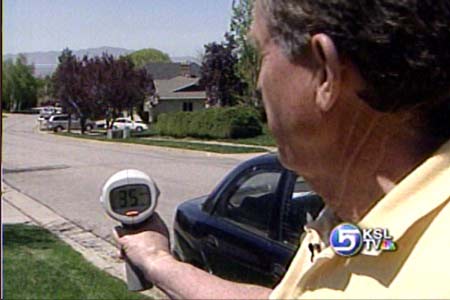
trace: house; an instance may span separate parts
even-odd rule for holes
[[[178,76],[191,77],[199,78],[201,74],[200,71],[200,66],[196,63],[191,62],[177,63],[172,63],[152,62],[154,63],[149,63],[145,65],[145,69],[151,74],[155,80],[168,80],[174,78]]]
[[[145,110],[149,112],[149,123],[156,121],[157,116],[162,113],[166,113],[184,111],[197,111],[205,108],[206,94],[205,89],[199,83],[199,78],[178,76],[174,78],[165,80],[154,80],[155,84],[156,92],[155,96],[148,100],[145,106],[144,105]]]
[[[153,75],[156,91],[155,95],[146,101],[144,105],[144,111],[148,112],[148,121],[151,123],[156,121],[158,115],[162,113],[167,113],[183,111],[195,111],[205,109],[206,95],[205,88],[199,84],[200,68],[196,63],[151,63],[146,65],[146,69]]]

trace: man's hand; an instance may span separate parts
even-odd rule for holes
[[[138,229],[134,230],[129,230],[119,229],[118,232],[114,231],[113,234],[123,254],[137,267],[143,272],[147,280],[155,284],[171,298],[180,299],[267,299],[271,291],[267,288],[247,284],[230,282],[208,273],[189,264],[178,261],[171,256],[169,249],[169,235],[167,227],[161,219],[158,214],[154,214],[149,220]]]
[[[115,239],[121,250],[121,257],[125,256],[137,267],[143,271],[147,278],[151,273],[152,265],[156,262],[160,260],[171,256],[169,246],[169,233],[167,227],[158,214],[155,212],[149,220],[137,229],[130,230],[117,227],[113,232],[114,239]]]

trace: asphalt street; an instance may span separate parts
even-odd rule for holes
[[[241,161],[260,154],[223,155],[201,152],[135,145],[108,143],[70,138],[39,132],[35,115],[9,115],[3,122],[3,151],[2,155],[3,175],[5,182],[46,206],[63,217],[70,220],[86,230],[109,240],[112,226],[116,224],[105,215],[99,201],[101,188],[106,179],[119,170],[130,168],[138,169],[147,173],[155,180],[161,191],[157,210],[168,224],[172,224],[175,207],[185,200],[209,193],[222,177]]]

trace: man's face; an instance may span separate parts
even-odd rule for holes
[[[277,142],[281,161],[286,167],[298,170],[300,162],[309,159],[305,155],[317,145],[317,138],[318,124],[321,118],[320,113],[315,104],[315,92],[317,84],[317,77],[311,62],[306,58],[294,64],[286,56],[279,45],[272,40],[265,24],[264,17],[258,4],[256,4],[253,23],[250,35],[256,43],[260,51],[262,61],[258,81],[258,87],[262,94],[268,120],[269,127]],[[302,156],[299,161],[298,156]]]

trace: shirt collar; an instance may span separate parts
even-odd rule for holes
[[[316,219],[306,224],[305,227],[306,231],[314,230],[318,235],[321,240],[325,246],[329,246],[329,236],[334,227],[343,222],[336,216],[331,208],[327,206],[325,206]]]
[[[447,141],[440,149],[413,171],[373,207],[358,224],[360,228],[387,228],[394,241],[399,240],[414,223],[447,201],[450,196],[450,141]]]
[[[450,196],[450,141],[448,141],[435,153],[405,178],[392,190],[374,206],[358,224],[359,228],[387,228],[394,241],[399,240],[412,225],[418,220],[448,200]],[[307,231],[315,231],[324,245],[329,246],[329,236],[332,229],[337,225],[342,222],[334,213],[331,208],[325,207],[316,220],[312,221],[304,226]],[[363,250],[361,254],[370,255],[378,255],[381,251],[373,250],[369,251]]]

